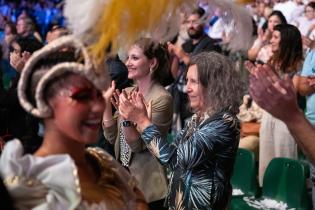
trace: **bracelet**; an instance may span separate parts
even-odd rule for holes
[[[113,119],[105,120],[107,119],[103,120],[102,121],[102,127],[105,128],[106,128],[105,123],[113,122],[115,120]]]
[[[104,120],[103,118],[103,122],[111,122],[115,119]]]

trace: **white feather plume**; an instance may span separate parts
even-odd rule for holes
[[[101,15],[104,10],[104,7],[112,1],[113,0],[67,0],[65,1],[64,12],[64,16],[65,16],[67,20],[68,28],[72,31],[75,36],[81,38],[91,31],[92,28],[94,27]]]

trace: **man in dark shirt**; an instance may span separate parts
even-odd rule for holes
[[[182,61],[185,65],[189,64],[190,56],[205,51],[215,51],[220,53],[221,49],[216,40],[211,38],[204,32],[204,28],[205,10],[199,7],[192,11],[192,12],[189,16],[186,21],[187,26],[187,30],[190,40],[186,41],[181,47],[177,47],[169,42],[168,47],[171,54],[175,55],[179,61]]]
[[[184,81],[186,68],[190,61],[190,56],[206,51],[215,51],[221,53],[222,50],[217,41],[209,37],[204,31],[204,25],[206,17],[204,8],[198,7],[191,12],[186,21],[187,27],[187,32],[190,38],[189,40],[184,43],[180,48],[168,42],[168,49],[173,58],[171,70],[173,76],[176,77],[174,82],[170,89],[172,95],[174,100],[174,110],[173,125],[172,129],[175,133],[180,130],[184,126],[185,120],[191,116],[191,113],[188,108],[187,104],[188,100],[187,95],[184,89],[185,83]],[[178,127],[178,119],[179,119],[181,127]]]

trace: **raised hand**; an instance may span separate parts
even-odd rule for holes
[[[21,55],[17,53],[12,52],[11,54],[10,52],[10,62],[11,66],[15,68],[16,71],[21,72],[24,67],[25,64],[30,57],[32,55],[29,52],[25,51],[21,54]]]
[[[119,97],[119,112],[121,116],[125,119],[132,121],[136,121],[137,119],[135,115],[136,115],[143,110],[145,110],[145,105],[142,104],[137,98],[138,93],[135,91],[133,92],[129,95],[123,90]]]
[[[103,126],[108,127],[112,126],[114,123],[112,112],[111,99],[115,90],[115,83],[116,82],[112,81],[111,86],[106,90],[102,91],[102,94],[105,101],[106,107],[103,114]]]
[[[144,110],[146,114],[146,116],[150,121],[152,118],[152,103],[151,99],[148,103],[146,103],[144,98],[142,94],[138,92],[134,92],[131,96],[132,103],[135,104],[136,108],[142,110]]]
[[[21,72],[21,71],[24,66],[24,61],[23,63],[22,58],[19,54],[12,52],[14,53],[10,53],[10,64],[16,71]]]
[[[264,40],[264,33],[263,29],[259,27],[257,30],[257,37],[262,43]]]
[[[168,50],[171,55],[174,55],[180,59],[183,60],[188,56],[182,48],[182,47],[175,46],[175,45],[169,42],[167,44]]]
[[[111,85],[108,89],[103,91],[102,93],[103,97],[107,103],[108,102],[109,102],[111,98],[112,97],[114,92],[115,92],[115,82],[114,79],[111,83]]]
[[[110,99],[112,104],[115,108],[117,111],[119,107],[119,97],[121,93],[120,92],[117,88],[113,93],[111,99]]]
[[[122,118],[135,122],[141,130],[149,124],[152,122],[150,122],[151,114],[151,102],[148,104],[145,103],[145,100],[142,94],[136,91],[135,91],[130,94],[130,97],[127,97],[127,95],[123,93],[121,94],[119,98],[120,102],[119,108],[119,112],[122,117]]]
[[[22,60],[25,64],[27,61],[31,56],[31,54],[29,52],[25,51],[22,53]]]
[[[266,42],[270,39],[271,35],[271,33],[267,28],[264,32],[262,28],[258,28],[257,35],[258,33],[258,39],[262,42]]]
[[[287,74],[284,79],[280,79],[278,75],[270,68],[264,64],[255,74],[250,75],[250,93],[255,102],[261,107],[279,119],[285,121],[290,117],[289,113],[293,113],[299,110],[296,99],[296,92],[295,92],[292,80]]]

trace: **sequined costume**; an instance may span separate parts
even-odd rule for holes
[[[104,188],[114,187],[120,190],[120,195],[123,207],[118,209],[135,209],[136,202],[139,202],[140,198],[135,190],[136,182],[119,163],[114,160],[111,156],[101,149],[95,148],[90,148],[86,150],[87,158],[91,159],[98,166],[100,173],[97,183],[98,189],[97,191],[84,183],[80,183],[77,169],[73,161],[69,155],[65,154],[55,155],[51,155],[44,157],[39,157],[28,154],[24,155],[21,143],[17,140],[11,140],[4,148],[0,161],[0,173],[9,192],[15,202],[16,209],[60,210],[72,209],[85,210],[101,210],[114,209],[104,201],[97,203],[92,203],[88,201],[97,192],[99,196],[107,196]],[[114,176],[114,181],[110,183],[104,181],[107,176]]]

